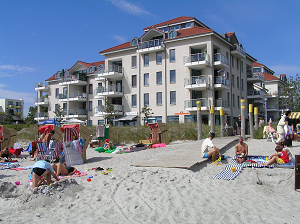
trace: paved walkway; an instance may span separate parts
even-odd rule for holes
[[[176,149],[172,151],[167,155],[165,155],[159,158],[151,159],[153,160],[142,161],[132,165],[132,166],[145,167],[153,167],[176,168],[182,168],[189,169],[193,166],[211,159],[212,158],[202,158],[201,146],[204,139],[198,141],[187,143],[186,147]],[[214,138],[213,141],[216,147],[221,149],[221,153],[227,146],[232,146],[238,142],[238,136],[229,136],[231,137]]]

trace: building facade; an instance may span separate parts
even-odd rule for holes
[[[215,111],[215,123],[219,123],[220,108],[223,108],[227,120],[232,125],[237,121],[240,110],[240,100],[245,99],[247,106],[250,99],[248,89],[254,89],[258,82],[253,75],[253,64],[256,60],[247,53],[237,38],[234,32],[219,34],[193,17],[180,17],[144,28],[144,33],[140,38],[134,37],[128,42],[99,52],[106,58],[104,62],[87,63],[79,61],[69,69],[57,73],[47,80],[47,85],[41,83],[41,87],[36,87],[38,112],[37,121],[53,118],[55,108],[59,105],[64,109],[64,118],[78,118],[94,125],[105,123],[105,118],[108,114],[115,125],[127,124],[131,125],[144,124],[142,109],[145,105],[151,108],[153,113],[151,121],[168,123],[173,122],[196,122],[197,101],[201,101],[201,109],[204,123],[208,123],[209,107],[214,105]]]
[[[24,103],[23,99],[15,100],[17,99],[10,99],[2,98],[4,99],[0,99],[0,120],[2,123],[2,120],[5,115],[5,114],[10,113],[12,116],[14,122],[23,120],[23,113]]]

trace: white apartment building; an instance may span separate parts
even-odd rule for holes
[[[10,113],[12,114],[13,120],[14,121],[19,121],[23,120],[23,111],[24,103],[23,99],[15,100],[17,99],[10,99],[2,98],[4,99],[0,99],[0,117],[1,123],[5,114]]]
[[[254,99],[254,105],[258,107],[261,112],[263,118],[267,121],[271,120],[277,122],[280,118],[280,114],[281,114],[288,109],[283,105],[279,105],[279,96],[280,88],[287,84],[287,79],[285,74],[274,75],[275,72],[270,69],[266,66],[260,63],[254,62],[253,65],[253,77],[257,77],[258,83],[255,84],[252,92],[248,90],[248,99],[250,102],[249,97]]]
[[[104,62],[87,63],[79,61],[71,68],[62,72],[58,72],[52,77],[46,80],[48,84],[39,83],[41,87],[36,87],[38,112],[37,121],[55,117],[53,112],[58,104],[64,108],[64,118],[75,118],[87,120],[89,124],[97,125],[105,122],[105,101],[109,99],[114,108],[113,119],[115,125],[130,124],[143,124],[141,111],[145,104],[152,109],[153,115],[152,120],[165,123],[174,122],[192,122],[197,120],[196,114],[197,110],[196,101],[200,100],[203,122],[208,123],[209,106],[215,106],[215,122],[219,123],[220,108],[223,108],[227,120],[233,125],[240,113],[240,100],[244,98],[248,106],[248,88],[253,89],[253,84],[258,81],[253,76],[252,63],[257,60],[248,54],[239,42],[234,32],[219,34],[193,17],[180,17],[144,28],[144,34],[140,37],[133,37],[130,41],[99,52],[106,58]]]

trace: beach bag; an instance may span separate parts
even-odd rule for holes
[[[289,135],[287,135],[285,136],[284,145],[286,145],[288,147],[292,146],[292,140]]]

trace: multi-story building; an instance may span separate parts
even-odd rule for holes
[[[219,123],[220,108],[224,110],[226,117],[230,124],[234,124],[240,112],[240,100],[244,98],[248,106],[247,88],[253,89],[254,81],[252,63],[257,60],[248,54],[239,42],[234,32],[219,34],[193,17],[180,17],[144,28],[145,33],[140,38],[134,37],[128,42],[99,52],[105,57],[105,62],[86,63],[79,61],[71,68],[62,72],[58,72],[52,77],[46,80],[49,86],[49,91],[43,83],[41,89],[35,88],[42,103],[38,104],[38,113],[48,110],[47,117],[43,113],[35,119],[39,120],[53,118],[55,107],[61,105],[65,111],[64,118],[71,118],[75,117],[84,120],[93,125],[104,123],[104,118],[107,114],[106,101],[113,105],[113,120],[117,126],[124,123],[131,124],[141,124],[143,120],[142,108],[146,105],[152,109],[153,119],[157,122],[189,122],[196,121],[197,101],[201,101],[201,109],[204,122],[208,122],[209,107],[214,105],[217,123]],[[44,102],[47,97],[48,103]]]
[[[253,65],[253,77],[256,77],[258,83],[255,84],[252,92],[254,97],[255,95],[256,103],[254,99],[254,105],[259,107],[259,111],[261,112],[261,116],[268,121],[271,119],[273,121],[278,121],[282,113],[286,110],[285,106],[279,104],[279,97],[280,88],[287,84],[287,79],[285,74],[275,75],[273,71],[266,66],[260,63],[254,62]],[[248,89],[248,101],[251,95]]]
[[[14,122],[23,120],[23,111],[24,103],[23,99],[15,100],[17,99],[10,99],[2,98],[4,99],[0,99],[0,120],[2,123],[2,120],[5,115],[5,114],[10,113],[12,116]]]

